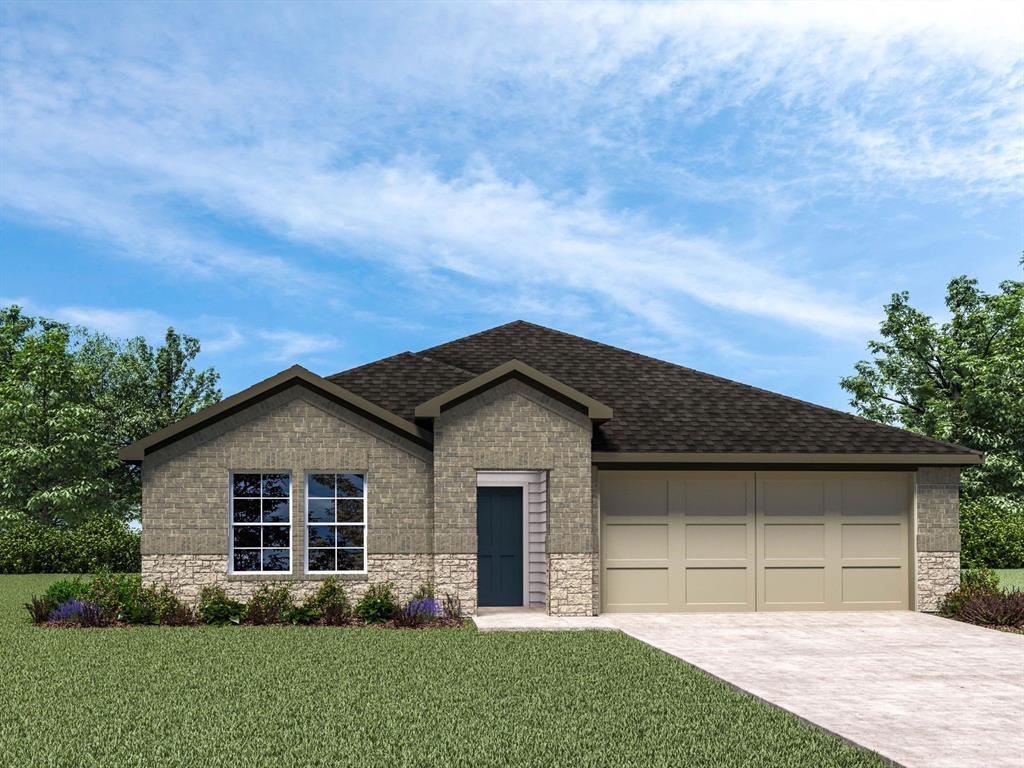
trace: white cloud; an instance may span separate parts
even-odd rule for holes
[[[79,325],[118,338],[127,338],[141,336],[151,342],[158,343],[162,341],[167,328],[173,324],[167,317],[160,313],[149,309],[117,309],[89,306],[63,306],[52,310],[51,315],[54,319],[74,325]]]
[[[261,345],[265,359],[276,362],[294,361],[325,352],[329,352],[340,346],[340,342],[332,336],[324,334],[312,334],[288,330],[262,330],[254,333],[265,344]]]
[[[293,259],[232,244],[208,219],[229,221],[301,245],[400,269],[426,291],[454,277],[467,300],[483,306],[505,303],[579,315],[609,312],[675,338],[689,334],[688,307],[693,303],[795,325],[832,337],[858,337],[874,328],[874,298],[825,270],[813,276],[768,244],[694,221],[667,221],[611,202],[620,173],[665,195],[741,199],[757,214],[791,216],[813,195],[887,195],[911,188],[916,197],[1019,198],[1022,183],[1020,90],[1022,14],[1016,6],[964,4],[496,4],[451,15],[425,5],[382,9],[385,18],[351,25],[344,6],[260,7],[244,18],[203,18],[183,7],[157,29],[131,14],[122,26],[66,10],[68,30],[17,24],[4,47],[0,205],[49,224],[73,228],[135,256],[213,279],[245,279],[305,293],[326,281]],[[332,337],[265,330],[260,338],[295,357],[336,344]],[[710,125],[714,140],[696,148],[691,130]],[[242,343],[232,328],[212,344],[231,350]],[[739,110],[741,125],[715,123]]]

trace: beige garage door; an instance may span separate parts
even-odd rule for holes
[[[907,473],[724,472],[608,471],[601,472],[603,610],[611,612],[743,611],[752,610],[833,610],[905,608],[909,607],[908,530],[912,477]]]

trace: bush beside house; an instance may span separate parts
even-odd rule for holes
[[[9,523],[0,529],[0,574],[56,573],[139,572],[141,568],[140,533],[132,531],[124,521],[108,515],[94,516],[74,527],[54,527],[26,518]]]
[[[175,626],[201,624],[222,626],[232,624],[268,625],[287,624],[334,626],[352,625],[402,628],[462,626],[461,606],[456,598],[447,595],[442,606],[435,597],[432,587],[424,584],[407,603],[397,602],[391,584],[376,585],[352,608],[340,583],[334,578],[327,578],[315,593],[301,603],[295,604],[288,586],[263,585],[246,603],[230,598],[219,586],[208,586],[202,591],[196,609],[184,604],[165,586],[144,585],[139,575],[102,573],[90,581],[75,579],[54,582],[41,597],[33,596],[25,606],[35,624],[64,627],[93,627],[138,624]]]

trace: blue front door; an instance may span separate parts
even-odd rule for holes
[[[478,574],[478,605],[483,606],[522,606],[524,573],[523,554],[523,491],[521,487],[479,487],[477,491]]]

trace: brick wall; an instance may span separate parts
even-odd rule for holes
[[[916,475],[916,586],[918,610],[935,611],[944,595],[959,584],[959,556],[961,547],[959,529],[959,467],[920,467]]]
[[[478,470],[547,471],[547,518],[548,594],[561,596],[550,609],[557,612],[580,612],[594,604],[591,571],[581,571],[578,561],[592,562],[594,550],[593,510],[591,499],[591,422],[585,414],[520,382],[511,379],[443,412],[434,425],[434,498],[435,546],[437,554],[476,553],[476,482]],[[586,557],[565,559],[558,555],[578,555]],[[551,567],[556,559],[561,567]]]
[[[229,474],[234,471],[283,471],[292,474],[292,574],[274,578],[291,581],[314,580],[322,577],[304,576],[304,475],[313,471],[349,471],[367,474],[367,547],[371,562],[370,580],[375,579],[372,566],[374,555],[430,555],[433,539],[431,453],[390,431],[298,385],[258,403],[148,456],[143,465],[142,545],[144,562],[169,574],[177,558],[155,556],[185,555],[226,577],[229,528]],[[268,581],[267,576],[236,576],[235,581]],[[198,578],[193,569],[184,571],[182,578]]]

